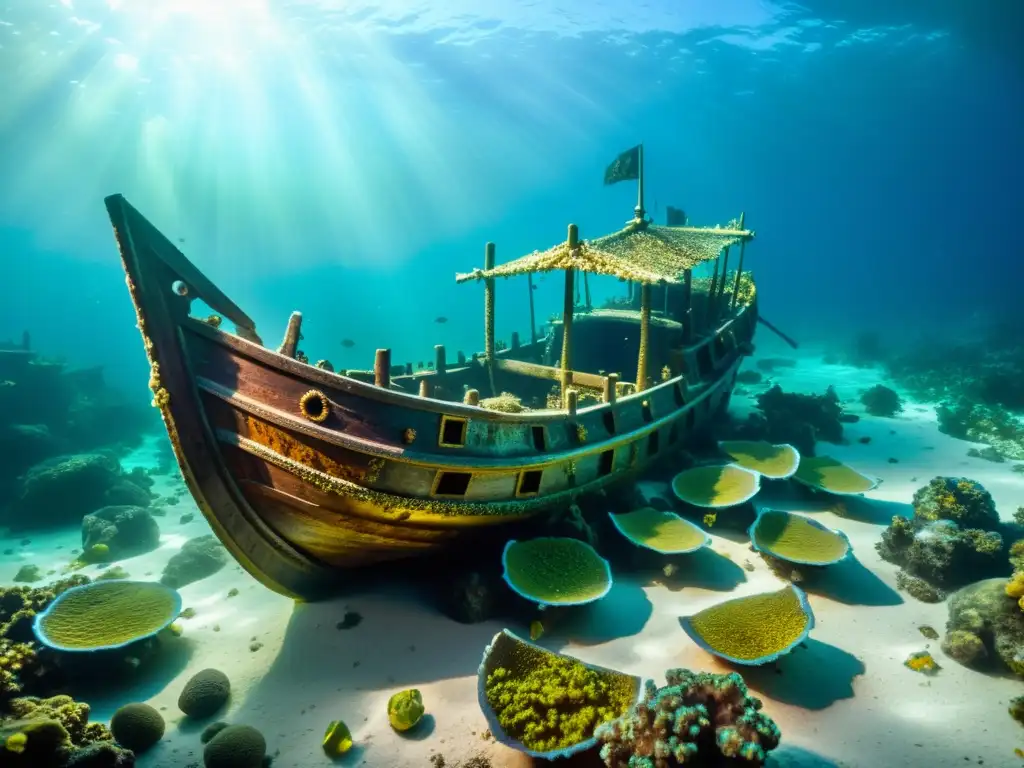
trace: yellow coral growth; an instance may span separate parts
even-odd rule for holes
[[[525,599],[544,605],[580,605],[599,599],[609,592],[612,579],[608,563],[588,544],[573,538],[559,537],[542,537],[523,542],[509,541],[503,555],[504,577],[511,588]]]
[[[941,668],[929,652],[921,652],[912,653],[904,663],[905,666],[914,671],[929,675],[935,674]]]
[[[51,647],[63,650],[95,650],[118,647],[153,635],[170,624],[181,611],[181,597],[175,590],[155,582],[114,581],[99,581],[66,591],[42,614],[37,617],[34,629],[40,641]]]
[[[835,494],[846,495],[863,493],[873,490],[878,484],[877,480],[861,473],[828,456],[809,457],[803,456],[794,477],[797,481],[816,489]]]
[[[684,619],[683,628],[692,639],[711,653],[738,663],[761,664],[771,661],[786,653],[805,638],[814,623],[813,615],[801,591],[797,587],[789,586],[779,591],[728,600]]]
[[[694,506],[715,509],[734,506],[750,501],[761,487],[761,475],[734,464],[726,464],[721,466],[696,467],[682,471],[672,479],[672,491],[678,499]]]
[[[840,532],[831,530],[812,519],[788,512],[775,510],[764,510],[750,530],[752,543],[757,550],[786,561],[806,565],[828,565],[842,560],[850,550],[849,540]]]
[[[649,507],[643,507],[630,512],[611,515],[612,522],[620,533],[634,544],[665,554],[687,553],[695,551],[705,546],[710,540],[706,533],[694,524],[669,511],[662,511]]]
[[[1005,590],[1007,595],[1011,597],[1018,598],[1018,604],[1023,612],[1024,610],[1024,571],[1016,571],[1006,585]]]
[[[597,726],[621,716],[634,702],[636,694],[634,680],[623,675],[613,677],[589,668],[577,660],[546,653],[528,646],[522,646],[514,661],[520,662],[513,667],[499,666],[487,676],[485,690],[487,700],[504,732],[531,750],[546,752],[566,749],[591,738]]]

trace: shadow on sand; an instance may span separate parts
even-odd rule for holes
[[[558,638],[552,638],[553,642],[568,641],[584,645],[596,645],[620,638],[640,634],[653,613],[653,607],[641,585],[632,579],[623,578],[615,581],[610,592],[602,599],[586,605],[551,613],[552,632]],[[540,619],[544,624],[547,611],[540,613]]]
[[[759,506],[795,512],[830,512],[842,518],[877,525],[889,525],[893,516],[912,517],[913,509],[910,504],[869,498],[862,496],[836,496],[821,492],[816,492],[794,483],[775,483],[763,487],[758,498]]]
[[[875,574],[851,555],[842,562],[821,569],[804,569],[804,579],[798,585],[809,593],[850,605],[881,606],[901,605],[904,601],[900,594],[891,588]]]
[[[719,554],[707,547],[692,554],[671,560],[679,568],[671,577],[660,576],[657,581],[673,592],[689,587],[718,591],[730,591],[746,581],[746,573],[742,568],[730,559]]]
[[[864,664],[850,653],[835,646],[808,638],[804,643],[775,663],[758,667],[751,667],[735,665],[734,669],[742,675],[751,689],[780,702],[810,710],[825,709],[839,700],[854,697],[853,680],[866,672]]]

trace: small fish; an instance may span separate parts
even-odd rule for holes
[[[664,566],[662,570],[663,574],[668,578],[670,578],[675,575],[678,571],[678,566],[674,564],[670,563]]]
[[[544,626],[540,621],[534,620],[530,625],[530,637],[531,641],[537,641],[544,633]]]
[[[444,316],[438,316],[435,320],[434,322],[438,324],[444,324],[448,322],[448,318]]]
[[[341,345],[346,348],[351,348],[355,346],[355,342],[350,339],[346,338],[341,340]]]
[[[185,239],[186,238],[178,238],[178,242],[181,244],[183,244],[186,242]]]

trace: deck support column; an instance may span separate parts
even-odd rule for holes
[[[737,272],[735,279],[730,309],[735,309],[743,271],[746,239],[740,242],[740,251]],[[745,212],[741,212],[739,220],[739,229],[743,231],[745,224]]]
[[[301,330],[302,316],[301,312],[292,312],[289,318],[285,334],[281,346],[277,349],[278,353],[290,358],[295,359],[298,348],[298,345],[301,338]]]
[[[603,402],[611,404],[615,404],[617,397],[617,386],[619,379],[618,374],[610,373],[605,378],[604,383],[604,387],[602,395]]]
[[[563,309],[563,334],[561,354],[560,377],[560,393],[563,406],[565,402],[566,393],[571,382],[571,360],[572,328],[575,299],[574,286],[574,270],[570,268],[565,270],[565,279]],[[579,243],[578,228],[575,224],[569,224],[567,243],[570,251],[576,249]]]
[[[651,285],[645,282],[641,284],[640,291],[641,298],[640,321],[640,332],[637,375],[636,380],[636,388],[638,392],[647,389],[647,361],[649,345],[651,306]]]
[[[391,349],[377,349],[375,354],[374,367],[374,382],[375,386],[386,389],[390,389],[391,357]]]
[[[684,345],[691,345],[695,336],[693,325],[692,296],[692,270],[688,269],[684,271],[684,282],[681,314],[681,318],[683,325],[683,335]]]
[[[495,346],[495,283],[494,278],[485,278],[485,360],[487,368],[489,385],[493,396],[497,395],[495,387],[494,368]],[[493,270],[495,263],[495,243],[489,242],[485,247],[484,270]]]
[[[535,318],[534,293],[534,287],[532,273],[527,273],[527,279],[529,294],[529,307],[530,329],[530,335],[531,345],[535,345],[537,341],[537,330]]]

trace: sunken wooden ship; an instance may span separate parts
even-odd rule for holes
[[[187,486],[218,537],[245,568],[270,589],[306,600],[330,593],[345,569],[463,546],[475,531],[528,517],[634,475],[700,431],[728,402],[742,356],[749,354],[757,320],[756,291],[743,263],[745,246],[755,235],[739,220],[715,227],[657,226],[644,214],[642,162],[634,218],[620,232],[585,242],[572,224],[565,241],[548,250],[497,265],[493,243],[486,246],[483,267],[457,276],[459,282],[483,284],[485,311],[482,352],[450,357],[443,346],[436,346],[432,365],[395,364],[388,349],[377,349],[372,370],[334,370],[326,360],[311,364],[299,349],[302,315],[293,312],[279,348],[265,346],[252,320],[119,194],[106,200],[151,369],[150,384]],[[496,281],[521,276],[530,304],[530,334],[503,344],[494,334]],[[547,271],[565,276],[561,313],[540,330],[534,318],[534,276]],[[610,275],[622,281],[624,297],[601,309],[592,306],[589,275]],[[205,304],[213,314],[193,317],[194,302]]]

